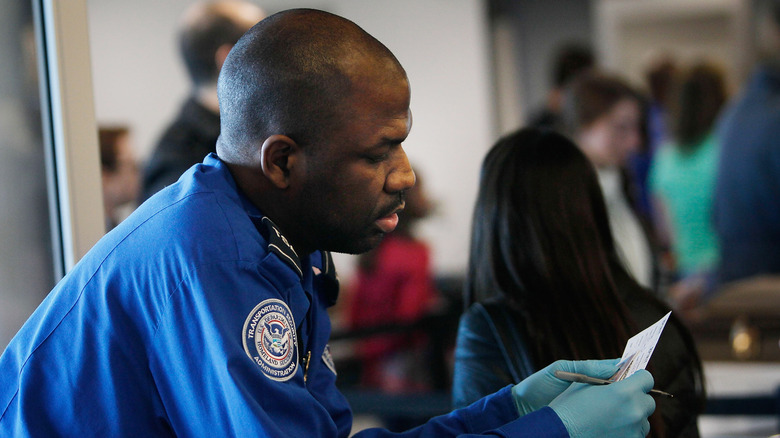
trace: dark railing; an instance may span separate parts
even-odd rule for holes
[[[449,412],[451,404],[450,398],[451,374],[450,358],[454,347],[459,318],[462,312],[461,289],[462,280],[457,278],[436,279],[437,288],[440,292],[443,305],[436,310],[413,321],[390,323],[356,329],[335,329],[331,335],[330,343],[339,373],[338,385],[350,404],[355,415],[374,415],[381,418],[406,419],[410,421],[408,425],[413,426],[415,421],[420,422],[428,418]],[[423,334],[428,341],[425,354],[429,361],[430,390],[406,393],[391,393],[359,387],[357,376],[360,371],[360,362],[358,358],[342,351],[336,354],[339,344],[392,334]]]
[[[776,416],[780,423],[780,387],[774,395],[748,396],[711,397],[707,399],[705,410],[705,415],[723,415],[727,416],[742,415],[747,415]]]

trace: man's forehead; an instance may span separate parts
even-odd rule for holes
[[[373,119],[386,127],[381,130],[387,132],[389,137],[397,138],[406,137],[411,130],[412,124],[411,108],[407,108],[406,110],[397,114],[386,117],[377,117]]]
[[[399,65],[385,61],[377,62],[372,62],[366,59],[363,63],[357,64],[344,71],[345,75],[349,78],[353,91],[357,93],[363,93],[367,92],[384,95],[405,93],[408,99],[410,92],[410,86],[409,81],[403,69]]]

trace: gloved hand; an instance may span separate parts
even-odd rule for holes
[[[571,437],[593,438],[600,437],[645,437],[650,429],[648,418],[655,409],[655,402],[648,392],[652,389],[654,381],[650,373],[645,370],[639,370],[629,378],[607,385],[591,385],[580,383],[575,383],[549,404],[564,424]]]
[[[570,361],[559,360],[528,377],[513,387],[512,394],[520,416],[522,416],[548,405],[571,385],[571,382],[561,380],[553,375],[556,370],[579,373],[598,378],[607,379],[613,375],[618,369],[619,359],[610,359],[606,360]]]

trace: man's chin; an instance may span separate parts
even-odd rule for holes
[[[377,247],[381,242],[385,235],[385,233],[377,231],[370,236],[359,239],[355,239],[348,242],[343,242],[338,245],[333,245],[329,251],[338,253],[342,253],[354,255],[358,255],[369,251]]]

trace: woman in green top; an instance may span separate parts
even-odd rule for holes
[[[649,184],[654,203],[656,227],[668,245],[674,271],[680,281],[670,289],[670,299],[684,309],[696,302],[707,287],[712,269],[716,266],[719,257],[718,244],[712,223],[712,206],[718,155],[717,141],[713,133],[714,123],[726,99],[725,77],[719,68],[707,63],[700,63],[693,66],[682,78],[673,113],[674,117],[672,121],[674,140],[662,146],[656,155],[650,169]]]

